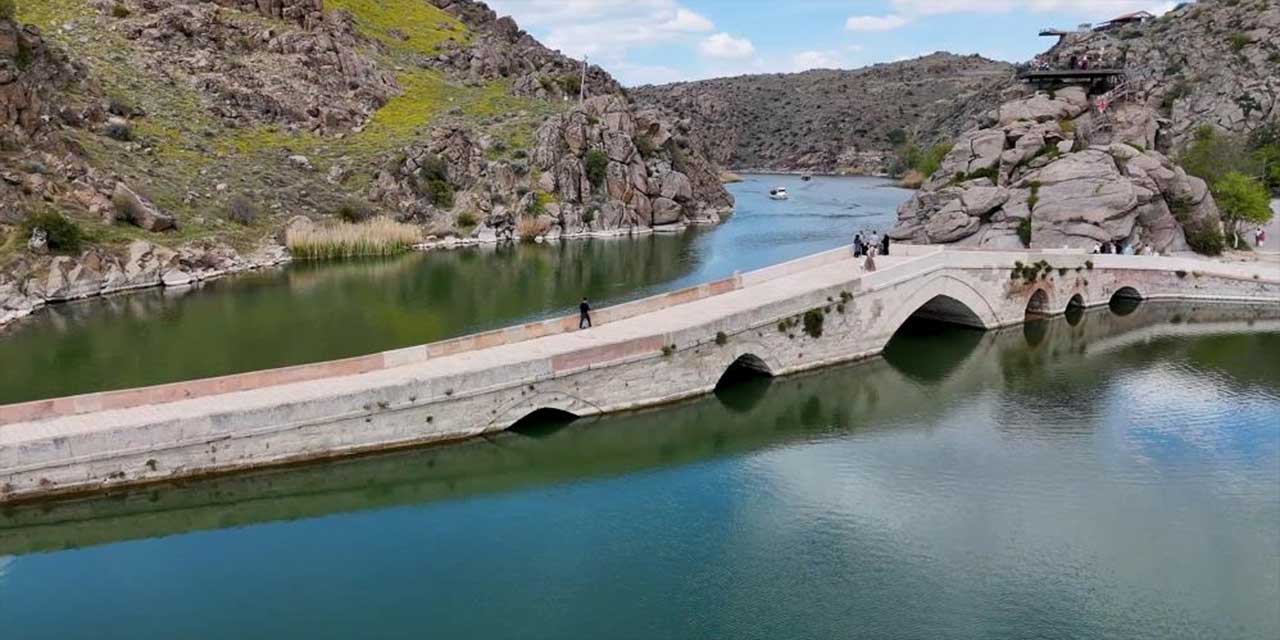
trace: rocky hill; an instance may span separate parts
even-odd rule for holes
[[[1203,0],[1182,5],[1154,21],[1115,30],[1075,32],[1067,36],[1037,60],[1052,65],[1062,65],[1073,56],[1088,56],[1126,69],[1133,100],[1154,112],[1160,121],[1156,143],[1163,152],[1180,150],[1199,126],[1210,125],[1223,131],[1244,135],[1280,117],[1280,4],[1273,0]]]
[[[1280,121],[1280,6],[1273,0],[1207,0],[1178,8],[1157,20],[1109,32],[1087,31],[1069,34],[1036,63],[1059,68],[1074,56],[1127,70],[1120,86],[1088,92],[1084,87],[1059,88],[1016,98],[983,115],[978,126],[962,134],[920,192],[899,208],[899,221],[891,236],[907,242],[947,242],[986,247],[1090,247],[1107,241],[1148,246],[1159,252],[1194,250],[1213,253],[1221,248],[1220,213],[1210,185],[1177,165],[1196,132],[1206,128],[1244,140]],[[1253,153],[1242,144],[1239,156]]]
[[[920,58],[853,70],[815,70],[791,74],[752,75],[636,88],[630,94],[641,104],[659,106],[689,128],[702,132],[708,156],[723,167],[881,174],[888,169],[896,147],[909,138],[927,144],[952,137],[971,124],[972,118],[999,103],[998,93],[1009,86],[1013,66],[979,57],[937,53]]]
[[[519,225],[538,235],[627,232],[665,225],[716,221],[733,206],[693,134],[630,102],[608,72],[592,66],[584,76],[579,63],[544,47],[511,20],[469,0],[18,0],[0,0],[0,322],[41,303],[167,282],[178,283],[284,259],[278,238],[287,221],[386,216],[421,226],[427,234],[497,240],[513,238]]]

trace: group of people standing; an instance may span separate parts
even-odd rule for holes
[[[1159,255],[1151,245],[1145,245],[1141,243],[1129,244],[1122,242],[1117,242],[1108,241],[1095,244],[1092,250],[1093,254],[1141,255]]]
[[[867,232],[865,239],[862,231],[854,235],[853,246],[854,257],[866,257],[863,267],[865,271],[875,271],[874,257],[878,255],[888,255],[890,248],[890,240],[887,234],[881,234],[875,231]]]

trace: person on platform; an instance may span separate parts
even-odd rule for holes
[[[580,314],[579,329],[588,328],[592,327],[592,322],[590,316],[590,306],[586,297],[581,299],[579,307]]]
[[[855,258],[863,255],[865,248],[861,233],[856,233],[853,242],[853,254]]]
[[[1255,232],[1255,244],[1257,248],[1263,248],[1265,244],[1266,240],[1266,230],[1260,227]]]
[[[889,255],[890,245],[890,239],[886,232],[882,237],[880,245],[880,255]]]

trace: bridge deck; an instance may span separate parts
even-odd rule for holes
[[[355,374],[278,385],[176,401],[142,405],[121,409],[61,416],[38,422],[41,437],[57,437],[142,422],[159,423],[215,414],[229,405],[239,409],[268,408],[285,398],[296,403],[387,387],[396,383],[446,378],[468,373],[513,367],[527,362],[567,357],[566,368],[574,368],[571,357],[595,349],[603,351],[650,340],[645,351],[661,350],[663,336],[775,303],[780,303],[804,293],[820,290],[862,278],[861,263],[850,256],[777,277],[750,281],[741,289],[668,307],[662,310],[600,325],[585,330],[563,333],[428,359],[418,363]],[[881,278],[920,257],[877,257],[878,274]],[[16,431],[5,429],[0,421],[0,446],[15,443]]]

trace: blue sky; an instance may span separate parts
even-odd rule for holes
[[[576,58],[587,55],[627,85],[686,80],[749,73],[789,72],[815,68],[853,68],[919,56],[941,50],[962,54],[974,53],[1009,61],[1024,61],[1053,43],[1035,34],[1044,26],[1070,27],[1085,22],[1097,22],[1134,10],[1166,11],[1176,4],[1162,0],[562,0],[488,0],[491,7],[500,14],[512,15],[521,26],[546,44]]]

